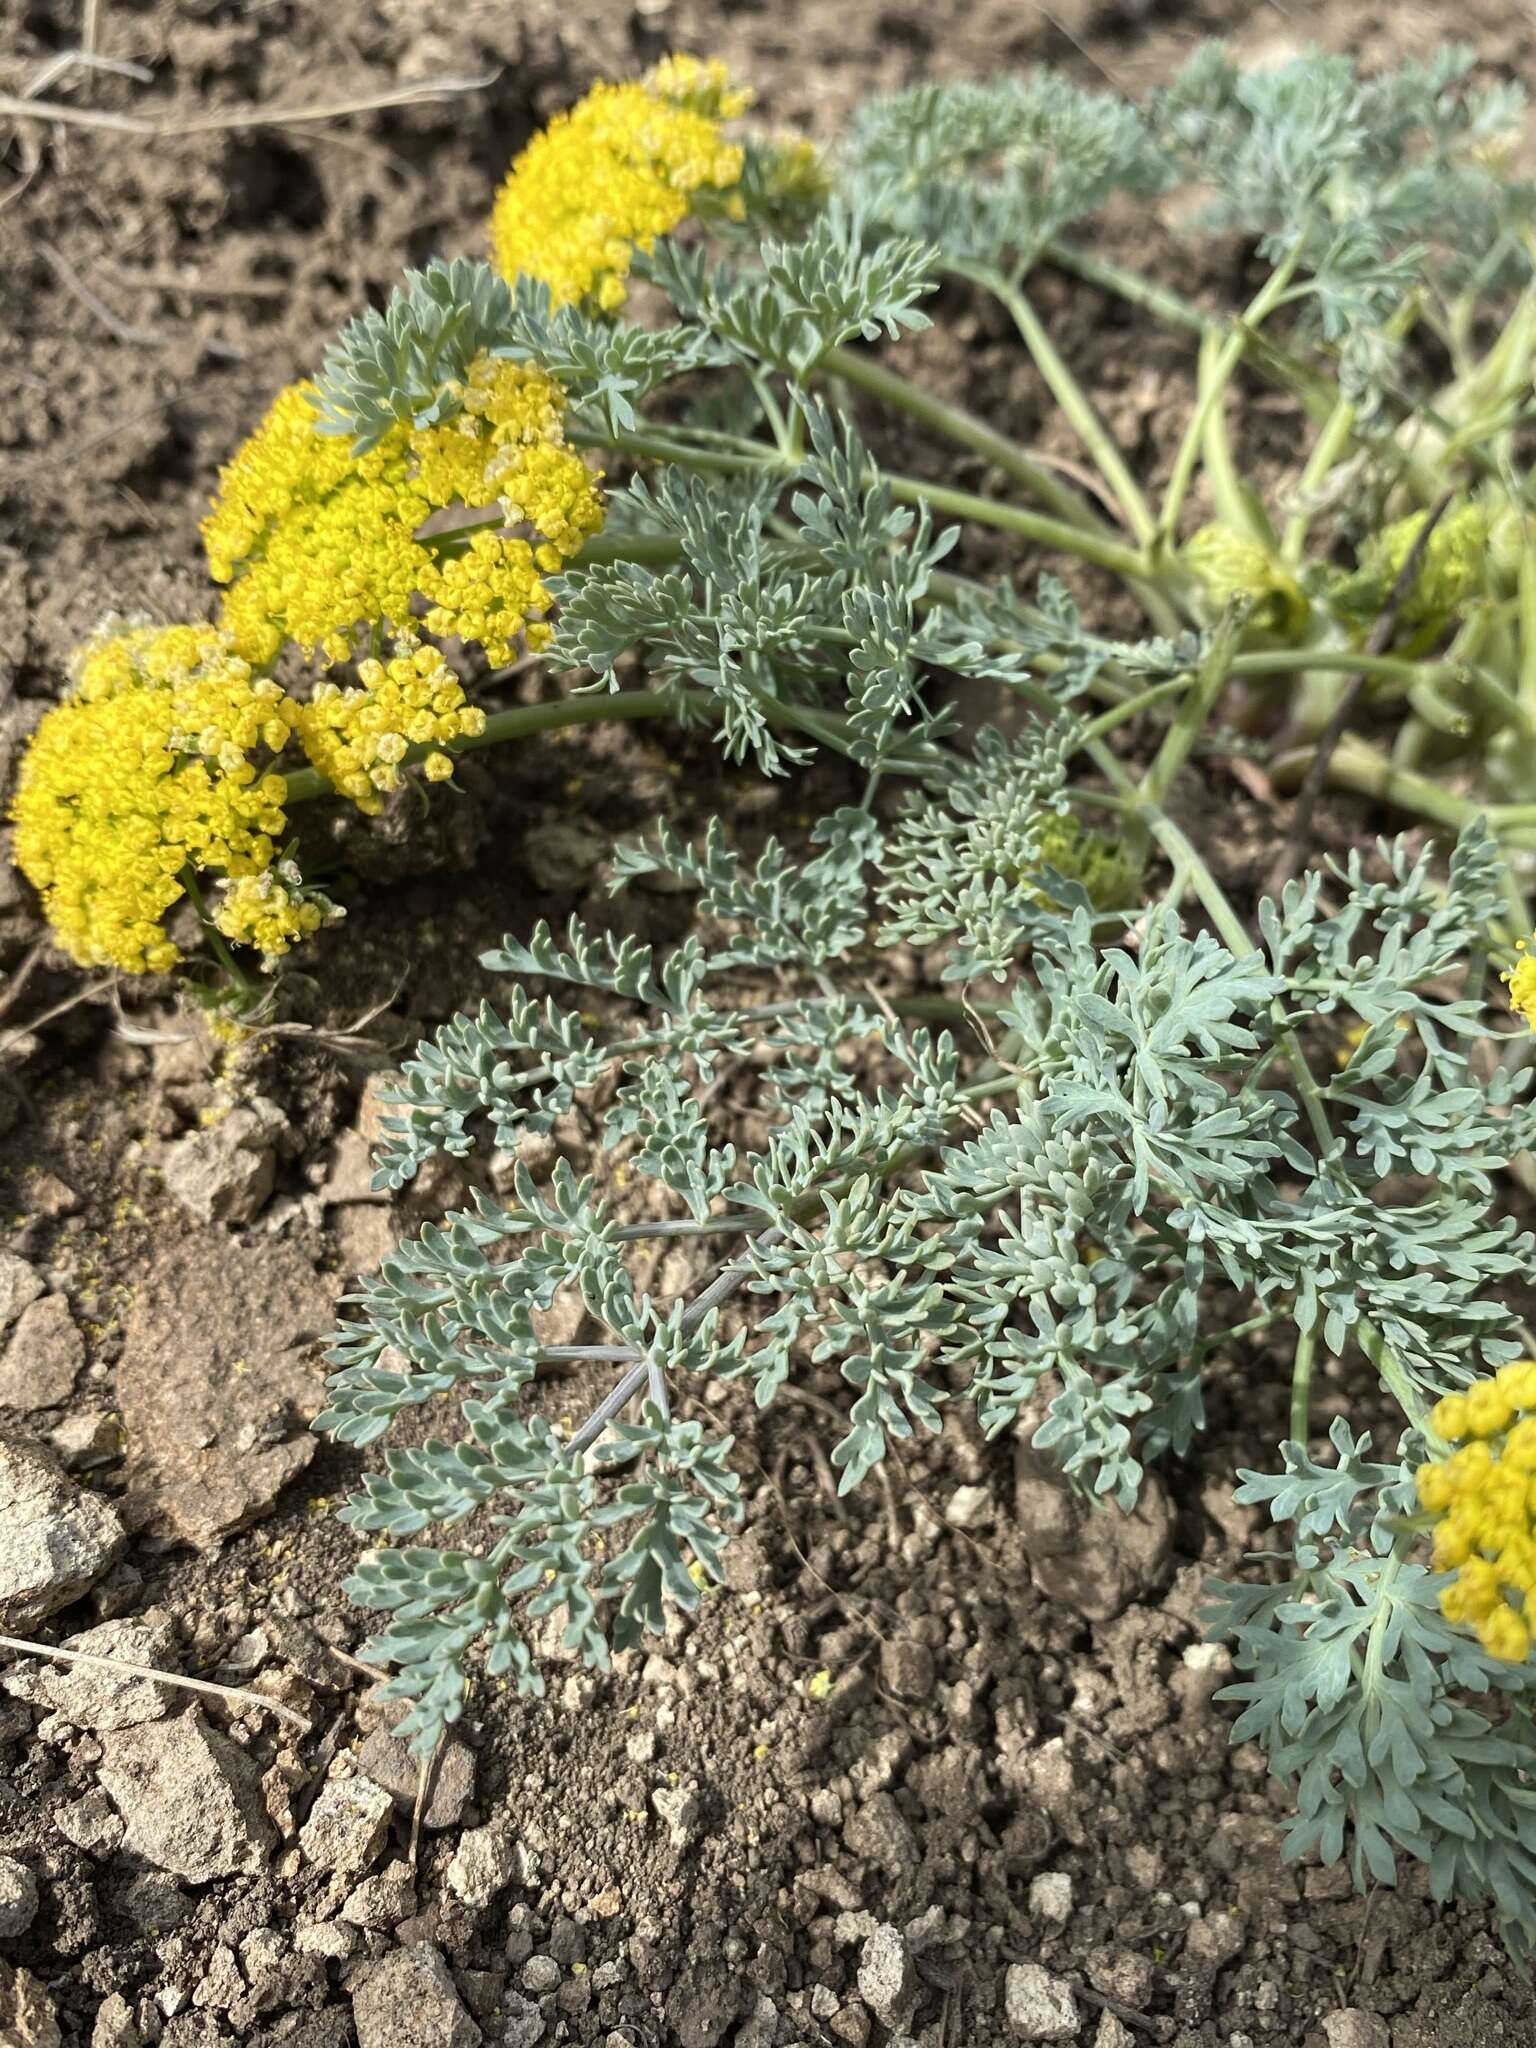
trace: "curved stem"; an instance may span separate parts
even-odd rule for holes
[[[1009,313],[1038,371],[1099,472],[1138,542],[1145,548],[1151,544],[1157,529],[1153,511],[1115,442],[1088,397],[1057,349],[1025,293],[1000,273],[986,267],[957,263],[951,267],[993,294]]]
[[[1159,542],[1164,551],[1173,549],[1184,501],[1193,476],[1212,409],[1222,401],[1225,390],[1263,321],[1284,299],[1299,259],[1299,242],[1271,275],[1222,344],[1202,382],[1199,397],[1177,453],[1159,516]]]
[[[934,396],[871,357],[842,347],[830,349],[818,366],[929,427],[956,444],[979,455],[1025,489],[1053,516],[1082,530],[1107,535],[1112,531],[1083,496],[1035,461],[1019,445],[962,408]]]
[[[564,697],[542,705],[514,707],[490,714],[482,733],[450,742],[436,750],[456,755],[539,732],[607,720],[626,721],[667,715],[675,707],[657,692],[637,691]],[[330,793],[333,785],[315,769],[309,768],[288,774],[285,803],[293,805]],[[418,759],[432,748],[413,746],[406,760]]]
[[[900,501],[926,504],[933,510],[1010,532],[1088,561],[1129,581],[1139,582],[1147,578],[1147,564],[1139,552],[1113,539],[1084,531],[1060,521],[991,499],[913,478],[886,473],[885,480]]]
[[[1324,482],[1341,461],[1353,434],[1357,416],[1356,404],[1341,395],[1314,442],[1294,492],[1295,509],[1287,520],[1282,537],[1280,550],[1281,562],[1293,571],[1301,565],[1317,499]]]
[[[1305,1447],[1309,1439],[1310,1392],[1317,1345],[1316,1323],[1299,1334],[1293,1359],[1290,1409],[1289,1432],[1293,1441]]]

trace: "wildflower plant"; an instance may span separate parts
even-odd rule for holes
[[[1294,1331],[1290,1437],[1238,1495],[1269,1512],[1279,1545],[1214,1594],[1213,1626],[1234,1644],[1240,1719],[1297,1795],[1290,1850],[1347,1858],[1362,1884],[1421,1858],[1438,1897],[1491,1898],[1517,1951],[1536,1949],[1527,1602],[1536,1592],[1530,1342],[1507,1300],[1532,1251],[1505,1198],[1532,1137],[1527,1042],[1494,990],[1536,1022],[1525,888],[1536,826],[1536,531],[1522,459],[1536,356],[1535,189],[1508,169],[1519,98],[1470,85],[1465,51],[1374,79],[1319,53],[1248,73],[1212,48],[1139,109],[1053,75],[914,88],[862,108],[834,154],[752,132],[747,92],[714,63],[676,55],[638,81],[600,85],[514,159],[486,230],[491,262],[434,260],[352,323],[229,462],[204,529],[216,625],[113,629],[37,733],[17,795],[18,855],[76,957],[142,971],[176,958],[164,920],[187,893],[210,935],[278,955],[327,916],[285,835],[291,809],[328,791],[373,812],[410,776],[447,780],[460,751],[595,717],[672,719],[771,777],[792,778],[818,750],[848,762],[847,799],[799,845],[739,850],[717,820],[692,844],[667,827],[613,856],[615,888],[658,872],[697,905],[690,934],[660,951],[581,923],[511,935],[486,960],[505,998],[448,1022],[403,1068],[378,1158],[380,1187],[401,1187],[435,1154],[498,1150],[511,1178],[393,1251],[350,1304],[320,1428],[365,1447],[411,1409],[444,1401],[463,1426],[386,1453],[346,1515],[375,1540],[349,1590],[389,1617],[373,1644],[429,1749],[481,1671],[537,1691],[540,1623],[593,1666],[698,1601],[741,1514],[739,1479],[708,1383],[739,1381],[764,1408],[813,1369],[841,1378],[845,1413],[829,1456],[845,1490],[964,1400],[993,1437],[1023,1422],[1106,1513],[1131,1509],[1148,1464],[1194,1446],[1213,1378],[1252,1367],[1263,1332]],[[1330,783],[1442,828],[1443,850],[1386,839],[1235,903],[1176,817],[1190,771],[1216,749],[1256,754],[1280,788]],[[1194,392],[1155,492],[1062,355],[1032,293],[1041,266],[1190,338]],[[1083,454],[1069,476],[896,367],[955,291],[993,298]],[[1074,240],[1105,207],[1162,211],[1176,197],[1182,233],[1242,236],[1258,268],[1247,306],[1214,311]],[[1242,469],[1241,403],[1255,378],[1287,392],[1307,438],[1296,472],[1263,491]],[[966,491],[877,461],[875,423],[896,421],[983,458],[989,490]],[[624,1173],[532,1172],[519,1142],[581,1107]],[[575,687],[515,709],[480,702],[486,670],[545,652]],[[1369,1369],[1370,1416],[1314,1426],[1319,1361]],[[612,1372],[584,1419],[550,1422],[541,1376],[571,1366]],[[659,1291],[660,1253],[682,1246],[714,1267],[688,1296]],[[1018,731],[963,739],[962,699],[1009,699]],[[1015,544],[1013,578],[967,574],[972,529]],[[751,1097],[755,1150],[719,1128],[725,1082]],[[561,1297],[578,1302],[601,1341],[545,1342]],[[1139,626],[1104,631],[1106,578]]]

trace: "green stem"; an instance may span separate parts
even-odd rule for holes
[[[1305,1447],[1309,1439],[1310,1394],[1317,1342],[1316,1324],[1300,1333],[1293,1357],[1289,1431],[1291,1440]]]
[[[1141,554],[1119,542],[998,501],[917,479],[886,473],[885,480],[898,500],[928,505],[933,510],[1012,533],[1092,563],[1129,581],[1140,582],[1147,576],[1147,566]]]
[[[1224,405],[1216,404],[1209,410],[1202,439],[1202,455],[1208,487],[1219,519],[1233,531],[1242,534],[1267,551],[1273,549],[1276,540],[1265,510],[1255,494],[1241,483],[1234,460]],[[1202,384],[1212,374],[1219,344],[1217,337],[1208,333],[1201,341],[1198,376]]]
[[[193,868],[189,865],[181,871],[180,880],[193,905],[211,949],[226,973],[242,1004],[248,1004],[261,993],[240,968],[224,936],[213,919]]]
[[[1232,657],[1243,617],[1237,608],[1229,608],[1213,633],[1197,673],[1195,687],[1189,691],[1163,739],[1157,754],[1141,780],[1140,795],[1148,806],[1160,805],[1188,760],[1194,745],[1205,727],[1214,704],[1231,671]]]
[[[1191,688],[1193,680],[1189,674],[1181,674],[1120,701],[1084,725],[1081,736],[1084,741],[1100,738],[1152,707],[1171,698],[1184,696]]]
[[[1518,693],[1530,716],[1536,720],[1536,526],[1527,524],[1521,554],[1519,573],[1519,643],[1520,647]]]
[[[1172,325],[1201,336],[1210,333],[1223,340],[1233,333],[1233,323],[1228,318],[1211,315],[1177,291],[1147,278],[1138,272],[1058,239],[1049,245],[1045,254],[1056,266]],[[1321,425],[1330,417],[1338,398],[1338,386],[1265,336],[1252,337],[1250,355],[1255,367],[1296,394],[1311,418]]]
[[[977,454],[1020,485],[1054,517],[1081,530],[1108,536],[1111,530],[1082,495],[1035,461],[1016,443],[970,413],[927,392],[873,358],[842,347],[830,349],[817,367],[833,374]]]
[[[1279,551],[1282,563],[1293,571],[1301,565],[1311,524],[1322,487],[1342,459],[1353,435],[1358,411],[1353,402],[1341,395],[1313,444],[1294,493],[1296,508],[1286,522]]]
[[[958,263],[951,267],[992,293],[1009,312],[1040,374],[1120,508],[1129,528],[1144,549],[1150,546],[1158,529],[1151,507],[1095,408],[1057,349],[1024,292],[1003,275],[985,267]]]
[[[504,741],[565,727],[610,720],[623,721],[665,716],[675,707],[657,692],[635,691],[565,697],[543,704],[510,708],[489,714],[482,733],[454,741],[436,749],[456,756]],[[314,768],[306,768],[287,775],[286,804],[303,803],[330,792],[333,785]],[[418,759],[433,747],[412,748],[406,760]]]
[[[1244,651],[1235,655],[1230,666],[1231,675],[1255,677],[1311,671],[1355,673],[1411,686],[1429,676],[1450,680],[1450,667],[1445,662],[1426,663],[1399,656],[1366,653],[1348,648],[1300,646],[1286,649]]]
[[[1280,304],[1289,288],[1299,257],[1299,242],[1274,271],[1219,348],[1201,387],[1197,403],[1176,455],[1159,518],[1159,547],[1166,553],[1175,547],[1179,519],[1194,472],[1212,409],[1221,402],[1227,386],[1266,317]]]

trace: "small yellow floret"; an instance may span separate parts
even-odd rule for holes
[[[18,865],[39,890],[58,940],[80,964],[141,972],[169,968],[181,957],[162,920],[184,893],[187,869],[210,870],[234,877],[259,875],[270,865],[285,827],[285,779],[250,758],[261,748],[277,754],[288,740],[293,708],[278,684],[255,676],[223,632],[208,626],[157,626],[111,622],[76,654],[74,689],[40,722],[22,762],[13,812]]]
[[[1465,1397],[1468,1428],[1475,1437],[1484,1438],[1498,1434],[1506,1428],[1514,1414],[1513,1404],[1496,1382],[1481,1381],[1469,1388]]]
[[[1466,1398],[1462,1393],[1443,1396],[1430,1411],[1429,1424],[1435,1434],[1448,1441],[1457,1441],[1470,1435]]]
[[[258,950],[267,962],[274,961],[301,940],[343,914],[337,906],[303,891],[301,874],[294,862],[283,861],[259,874],[241,877],[227,884],[213,920],[225,937]]]
[[[1441,1612],[1453,1623],[1474,1626],[1483,1646],[1492,1656],[1521,1662],[1531,1648],[1530,1603],[1536,1600],[1536,1414],[1520,1414],[1521,1409],[1536,1408],[1536,1362],[1526,1360],[1501,1368],[1497,1374],[1437,1403],[1429,1419],[1434,1433],[1459,1447],[1420,1466],[1416,1479],[1420,1505],[1433,1519],[1433,1562],[1436,1569],[1453,1575],[1440,1594]]]
[[[549,602],[535,569],[558,570],[604,522],[599,481],[564,441],[565,391],[558,382],[536,367],[481,357],[470,368],[453,418],[427,429],[393,428],[370,452],[356,456],[345,438],[321,433],[315,387],[299,384],[286,391],[220,478],[220,493],[203,527],[211,574],[228,587],[221,620],[238,652],[253,662],[268,663],[287,641],[330,662],[350,657],[361,626],[397,636],[410,631],[418,599],[433,610],[432,629],[478,640],[477,616],[491,620],[490,659],[505,663],[524,624],[540,622]],[[537,544],[488,532],[472,541],[519,550],[477,608],[458,554],[419,531],[432,513],[454,504],[479,510],[500,503],[507,524],[532,528]],[[548,639],[540,627],[529,644]]]
[[[309,703],[296,708],[296,732],[309,759],[334,787],[370,816],[382,810],[383,796],[399,784],[401,763],[411,745],[438,749],[456,739],[478,735],[485,727],[485,712],[466,701],[460,681],[435,648],[418,647],[398,653],[387,663],[371,659],[358,664],[359,687],[344,690],[331,683],[319,683]],[[453,771],[450,757],[435,751],[425,764],[429,779],[440,780]]]
[[[544,281],[557,305],[589,298],[609,312],[623,305],[633,248],[648,251],[687,217],[701,192],[729,192],[742,178],[743,151],[723,139],[720,124],[743,111],[752,95],[731,85],[724,65],[680,54],[663,60],[642,83],[600,84],[573,108],[555,117],[514,160],[490,217],[493,261],[508,279],[525,274]]]
[[[1519,943],[1520,957],[1513,968],[1502,977],[1508,986],[1510,1005],[1517,1014],[1521,1015],[1532,1029],[1536,1031],[1536,959],[1528,950],[1528,942],[1522,939]]]

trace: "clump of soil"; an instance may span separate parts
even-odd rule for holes
[[[29,895],[0,871],[1,1067],[0,1480],[45,1503],[61,1573],[15,1615],[75,1649],[241,1689],[245,1700],[14,1658],[0,1672],[0,2039],[104,2048],[446,2043],[978,2048],[1030,2040],[1188,2048],[1492,2048],[1533,2038],[1536,2006],[1480,1913],[1431,1906],[1421,1872],[1361,1899],[1342,1873],[1280,1862],[1281,1792],[1210,1699],[1229,1669],[1198,1623],[1205,1574],[1233,1568],[1255,1532],[1229,1495],[1233,1467],[1265,1458],[1284,1425],[1284,1361],[1253,1350],[1229,1360],[1197,1463],[1167,1472],[1134,1522],[1080,1518],[1046,1466],[955,1425],[844,1503],[834,1498],[814,1409],[713,1390],[736,1434],[750,1513],[723,1591],[601,1676],[549,1658],[543,1702],[482,1689],[424,1789],[357,1651],[369,1626],[338,1594],[357,1542],[330,1512],[363,1462],[308,1435],[335,1297],[401,1233],[463,1192],[449,1171],[391,1204],[367,1181],[378,1072],[453,1008],[499,993],[477,956],[507,928],[570,912],[675,937],[677,907],[639,892],[612,906],[601,885],[608,848],[665,810],[686,830],[714,810],[759,834],[785,799],[662,728],[564,734],[465,768],[464,788],[364,839],[335,816],[305,826],[363,878],[284,992],[292,1032],[225,1054],[156,986],[95,990],[43,948]],[[21,120],[8,133],[0,240],[10,292],[0,513],[0,762],[60,688],[67,651],[108,610],[204,615],[195,529],[221,459],[343,319],[428,253],[478,249],[492,182],[534,124],[600,74],[626,74],[671,46],[717,51],[757,84],[766,118],[829,138],[855,98],[920,77],[1049,61],[1138,90],[1167,76],[1198,35],[1227,31],[1251,54],[1316,37],[1388,62],[1455,30],[1519,75],[1533,31],[1487,0],[1457,11],[1103,7],[736,5],[377,0],[314,6],[101,0],[96,50],[119,69],[65,68],[41,89],[66,105],[123,112],[365,100],[414,79],[493,76],[472,90],[317,123],[216,129],[163,141]],[[1155,476],[1185,418],[1189,353],[1065,280],[1042,276],[1036,297],[1138,466]],[[998,323],[960,297],[914,351],[922,372],[1048,454],[1069,452],[1045,395]],[[14,19],[0,89],[24,93],[81,32],[72,3],[35,0]],[[1234,784],[1223,860],[1240,882],[1274,825]],[[1283,414],[1256,409],[1249,461],[1284,466],[1295,441]],[[793,817],[838,800],[840,771],[820,765],[790,795]],[[1191,288],[1228,303],[1238,254],[1218,249]],[[975,481],[943,448],[907,442],[902,466]],[[602,1157],[576,1122],[556,1135],[578,1166]],[[555,1413],[585,1391],[555,1382]]]

